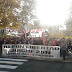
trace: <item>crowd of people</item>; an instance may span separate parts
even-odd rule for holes
[[[44,45],[43,40],[43,38],[38,37],[40,38],[18,38],[20,37],[16,38],[12,37],[13,38],[8,38],[4,37],[6,38],[0,38],[0,46],[3,44],[26,44],[39,45]],[[50,46],[60,46],[60,42],[61,44],[63,37],[62,39],[54,38],[49,38],[45,39],[45,45]],[[68,49],[72,49],[72,39],[65,39],[65,42]]]
[[[62,50],[63,59],[65,59],[66,51],[69,50],[67,49],[72,50],[72,39],[68,39],[62,38],[63,39],[53,38],[46,38],[44,43],[43,38],[38,37],[40,38],[17,38],[11,37],[13,38],[8,38],[4,37],[6,38],[0,38],[0,48],[2,48],[2,44],[27,44],[36,45],[40,45],[53,46],[60,46],[61,52]]]
[[[28,44],[39,45],[43,45],[43,42],[42,44],[43,40],[40,38],[18,38],[20,37],[16,38],[12,37],[14,38],[0,38],[0,45],[5,44]]]

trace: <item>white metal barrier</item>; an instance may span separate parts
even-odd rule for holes
[[[60,59],[60,47],[58,46],[49,46],[37,45],[33,45],[19,44],[3,44],[2,47],[2,56],[25,56],[38,57],[45,58],[56,59]]]

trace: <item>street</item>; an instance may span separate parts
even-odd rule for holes
[[[31,60],[27,62],[20,66],[16,69],[10,72],[72,72],[72,63],[59,62],[55,62],[41,61],[37,61]]]
[[[42,61],[38,60],[31,60],[19,59],[5,58],[0,58],[0,72],[72,72],[72,62],[66,62],[56,61],[58,62],[50,61],[52,62],[48,61],[42,60],[44,61],[40,60]]]

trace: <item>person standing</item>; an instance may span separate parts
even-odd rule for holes
[[[63,60],[67,59],[65,58],[66,54],[66,52],[67,48],[66,50],[67,46],[66,43],[65,38],[62,38],[62,39],[59,46],[60,46],[60,48],[62,52]]]
[[[3,40],[4,39],[0,38],[0,57],[2,54],[2,44],[4,44]]]

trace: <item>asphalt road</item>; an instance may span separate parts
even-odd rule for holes
[[[16,69],[12,70],[9,71],[11,72],[72,72],[72,62],[55,62],[43,61],[29,60],[27,62],[23,63],[23,64],[18,66]]]

